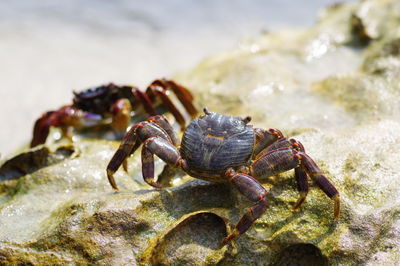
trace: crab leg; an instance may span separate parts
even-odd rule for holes
[[[289,147],[293,146],[292,145],[292,143],[286,138],[280,138],[268,146],[262,151],[255,156],[255,159],[257,159],[274,150],[276,150],[280,148]]]
[[[298,209],[303,203],[305,200],[307,196],[309,189],[307,174],[303,167],[300,165],[301,166],[295,168],[295,177],[297,185],[297,189],[299,192],[300,196],[298,200],[294,206],[293,207],[294,210]],[[305,151],[304,147],[301,143],[294,139],[290,139],[289,141],[291,144],[291,146],[297,150],[302,151],[300,152],[305,153]]]
[[[141,145],[142,144],[139,139],[138,139],[133,146],[133,147],[129,155],[124,159],[122,163],[123,169],[126,172],[128,172],[128,157],[134,153]]]
[[[297,185],[297,190],[299,191],[300,197],[296,203],[293,207],[294,210],[298,209],[303,203],[305,200],[307,196],[309,189],[309,187],[306,173],[302,167],[299,167],[295,168],[295,177]]]
[[[179,140],[175,133],[174,129],[165,117],[161,115],[156,115],[147,119],[147,121],[154,123],[161,127],[168,135],[171,139],[171,140],[175,147],[176,146],[179,144]]]
[[[148,139],[143,143],[142,154],[142,172],[145,182],[152,186],[156,188],[161,188],[161,185],[154,181],[154,154],[169,165],[177,167],[182,164],[182,159],[179,152],[176,147],[172,145],[172,143],[160,137],[153,137]]]
[[[151,100],[148,95],[138,88],[136,87],[132,87],[131,90],[134,97],[141,102],[146,112],[150,115],[156,115],[156,111],[153,106],[151,102]]]
[[[164,116],[160,115],[157,115],[150,118],[146,120],[148,121],[156,124],[166,131],[171,139],[172,144],[177,147],[179,143],[179,139],[176,135],[174,130],[168,121]],[[166,164],[162,172],[158,177],[158,180],[162,185],[163,181],[166,185],[168,181],[169,180],[179,172],[179,169],[168,164]]]
[[[255,203],[251,208],[249,208],[239,221],[230,235],[224,238],[223,243],[225,244],[248,230],[254,222],[257,219],[263,214],[266,208],[267,203],[266,196],[267,192],[265,188],[255,179],[251,176],[246,174],[241,173],[237,173],[232,170],[229,170],[225,173],[229,180],[239,191],[242,194],[251,201]]]
[[[164,116],[160,115],[156,115],[146,120],[158,125],[159,126],[166,131],[171,139],[172,144],[176,147],[178,147],[179,143],[179,139],[176,135],[174,130],[168,121]],[[166,164],[163,169],[163,170],[158,177],[159,182],[167,184],[168,180],[169,180],[179,172],[179,169],[168,164]]]
[[[298,192],[299,190],[300,197],[294,206],[293,209],[298,209],[302,204],[305,200],[309,190],[307,178],[307,175],[303,168],[302,169],[301,165],[295,168],[295,176]],[[281,148],[287,147],[291,147],[295,149],[300,151],[305,152],[305,150],[302,144],[294,139],[281,138],[276,141],[265,149],[262,153],[261,153],[256,157],[261,157],[265,154],[274,150]]]
[[[147,89],[146,93],[150,94],[153,98],[154,100],[158,96],[161,100],[163,104],[172,114],[173,115],[183,131],[184,127],[185,129],[185,121],[183,116],[181,112],[179,111],[171,100],[166,93],[166,91],[161,87],[157,85],[150,85]]]
[[[303,203],[308,192],[308,187],[306,175],[309,175],[325,194],[333,200],[334,200],[334,219],[339,218],[340,206],[340,201],[338,192],[328,179],[324,176],[319,168],[313,160],[305,153],[301,143],[290,140],[293,143],[291,147],[284,147],[269,151],[256,159],[250,167],[250,174],[255,177],[261,179],[295,168],[295,173],[299,191],[300,193],[300,198],[293,208],[298,208]],[[299,151],[292,146],[294,145],[299,145]]]
[[[118,188],[114,179],[113,175],[122,164],[125,170],[127,170],[127,158],[137,150],[142,143],[146,143],[147,140],[154,137],[165,140],[171,146],[176,150],[177,150],[173,144],[173,137],[175,137],[175,141],[178,141],[175,135],[170,136],[170,134],[166,131],[172,130],[172,128],[163,116],[152,116],[145,121],[137,124],[130,129],[125,135],[118,149],[113,156],[107,167],[107,176],[112,187],[117,190]],[[150,160],[149,152],[156,153],[156,155],[163,159],[163,157],[168,164],[168,158],[164,158],[161,150],[160,155],[152,150],[153,145],[148,144],[144,145],[145,151],[142,151],[142,156],[144,152],[144,163]],[[150,180],[148,177],[145,181]],[[158,144],[161,141],[157,141]],[[148,176],[148,174],[143,176]]]
[[[165,90],[170,89],[171,89],[180,101],[192,118],[195,118],[198,112],[194,105],[193,104],[193,97],[189,90],[183,86],[171,80],[163,79],[159,79],[154,81],[149,85],[151,86],[153,85],[161,87]]]
[[[131,128],[124,136],[118,149],[115,153],[107,166],[107,176],[110,183],[113,189],[118,190],[118,187],[113,176],[113,174],[117,171],[121,164],[123,164],[124,169],[127,170],[127,165],[126,160],[129,155],[134,153],[136,149],[140,146],[140,142],[138,138],[136,133],[137,129],[143,126],[141,122]]]
[[[267,177],[296,168],[301,163],[297,155],[296,157],[295,150],[290,147],[283,147],[275,150],[270,151],[257,158],[250,167],[250,174],[255,177],[259,179],[267,178]]]
[[[256,157],[267,147],[278,140],[278,139],[283,138],[283,134],[278,130],[276,129],[272,129],[266,130],[258,128],[255,128],[254,130],[256,134],[256,142],[253,154],[253,157]]]
[[[338,191],[330,181],[322,172],[315,162],[306,154],[302,152],[298,153],[301,157],[302,165],[305,171],[323,192],[330,198],[334,201],[334,219],[339,218],[340,208],[340,197]]]

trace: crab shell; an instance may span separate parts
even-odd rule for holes
[[[187,170],[188,174],[194,177],[210,181],[219,182],[229,181],[223,177],[227,169],[241,167],[250,163],[250,159],[253,153],[255,140],[255,134],[252,126],[245,124],[250,121],[239,117],[234,117],[216,113],[209,113],[199,118],[195,119],[189,124],[184,133],[180,149],[181,155],[187,162],[188,166]]]

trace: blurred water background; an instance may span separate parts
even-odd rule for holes
[[[80,90],[110,82],[133,84],[143,87],[156,78],[165,77],[194,66],[203,59],[224,50],[234,49],[240,45],[241,41],[250,38],[255,38],[264,32],[275,32],[284,28],[305,27],[312,25],[316,21],[319,10],[336,2],[335,0],[253,0],[249,1],[235,0],[171,0],[167,1],[155,0],[139,1],[117,0],[113,1],[95,0],[80,1],[28,0],[20,1],[0,0],[0,94],[1,104],[0,121],[1,125],[0,138],[0,151],[2,158],[30,140],[34,121],[44,112],[72,102],[72,90]]]

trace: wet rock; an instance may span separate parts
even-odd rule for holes
[[[257,40],[243,43],[239,49],[210,58],[194,69],[178,75],[177,79],[192,89],[199,107],[206,105],[210,110],[227,114],[253,117],[252,124],[257,127],[276,128],[302,142],[308,154],[316,161],[340,192],[342,205],[341,218],[333,220],[333,203],[310,181],[311,188],[306,201],[298,212],[291,209],[299,197],[292,171],[270,178],[263,184],[268,190],[268,208],[249,230],[232,245],[222,246],[220,242],[251,204],[232,187],[179,176],[180,182],[172,181],[173,186],[160,191],[155,190],[142,182],[139,152],[130,158],[128,174],[121,169],[114,175],[121,191],[112,192],[104,169],[119,144],[115,141],[82,139],[73,143],[73,150],[80,153],[57,155],[57,145],[37,151],[27,151],[4,164],[2,169],[17,169],[18,175],[1,180],[0,209],[0,264],[69,264],[146,265],[150,264],[231,265],[397,265],[400,257],[400,169],[398,152],[400,148],[399,93],[400,89],[399,26],[400,2],[393,0],[371,0],[358,3],[336,5],[323,12],[317,24],[308,30],[292,30],[266,35]],[[160,172],[163,164],[157,163]]]
[[[59,146],[56,151],[52,152],[46,147],[41,147],[32,149],[28,151],[22,153],[6,161],[0,168],[0,180],[3,181],[7,180],[16,179],[27,174],[29,174],[41,168],[54,164],[58,163],[63,160],[70,157],[74,152],[73,146]]]
[[[201,211],[188,214],[184,216],[170,226],[157,238],[152,240],[150,247],[143,253],[141,263],[144,265],[189,265],[195,265],[199,264],[206,265],[215,265],[223,260],[227,247],[222,245],[221,240],[230,230],[223,218],[212,212],[207,212]]]

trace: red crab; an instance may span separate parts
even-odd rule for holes
[[[131,114],[134,109],[136,114],[145,111],[149,116],[158,114],[161,106],[172,114],[183,130],[185,127],[185,120],[182,114],[168,96],[168,90],[173,91],[176,96],[192,118],[198,113],[193,103],[193,97],[189,90],[183,86],[171,80],[163,79],[157,79],[150,84],[145,92],[136,87],[130,86],[120,86],[112,83],[83,91],[78,93],[74,92],[74,96],[72,105],[64,106],[55,111],[49,111],[45,113],[35,122],[31,144],[32,147],[45,143],[48,136],[50,127],[60,127],[64,136],[70,137],[69,132],[70,128],[81,128],[93,126],[99,124],[110,116],[112,119],[111,125],[117,136],[123,136],[131,121]],[[141,106],[144,109],[138,111]]]

